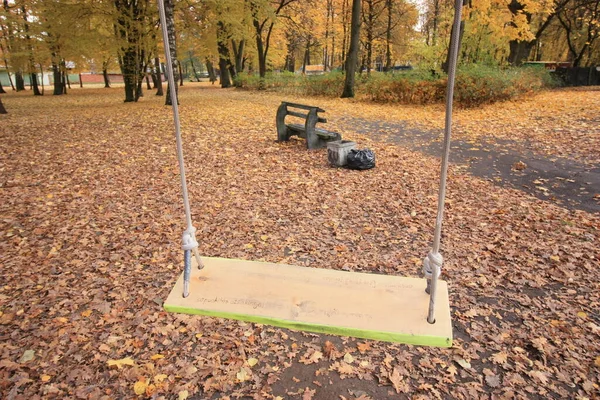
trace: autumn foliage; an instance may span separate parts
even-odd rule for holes
[[[182,267],[180,240],[184,224],[171,111],[160,98],[145,95],[140,102],[123,105],[121,89],[73,90],[68,96],[41,98],[18,93],[2,97],[10,113],[1,117],[0,160],[0,398],[184,398],[239,397],[313,399],[342,395],[348,399],[381,399],[407,395],[428,398],[530,397],[593,398],[600,384],[599,269],[600,217],[595,213],[575,210],[472,175],[461,165],[451,166],[442,249],[445,259],[443,278],[449,281],[455,337],[453,349],[420,348],[346,338],[326,337],[223,319],[170,314],[160,308]],[[415,129],[441,129],[444,109],[438,105],[422,107],[375,105],[357,101],[214,89],[209,86],[187,85],[181,89],[183,136],[193,214],[202,255],[289,263],[301,266],[415,276],[431,243],[436,210],[439,159],[395,144],[386,125],[402,121]],[[456,138],[478,144],[517,139],[540,155],[571,157],[592,166],[598,164],[599,91],[565,91],[538,94],[535,98],[457,112]],[[275,143],[274,112],[282,99],[319,105],[327,110],[328,128],[377,152],[377,168],[362,172],[331,168],[323,151],[308,152],[302,140]],[[367,124],[380,124],[382,134],[363,134]],[[585,101],[585,114],[577,113]]]

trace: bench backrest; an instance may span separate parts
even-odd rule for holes
[[[321,112],[325,112],[325,110],[319,107],[313,106],[304,105],[296,103],[282,102],[280,106],[280,110],[285,105],[285,115],[290,115],[305,119],[305,121],[308,117],[308,114],[303,113],[295,111],[289,110],[289,108],[296,108],[310,111],[314,109],[316,113]],[[322,117],[318,117],[318,122],[325,123],[327,122],[327,119]]]

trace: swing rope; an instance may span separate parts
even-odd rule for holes
[[[437,282],[440,275],[443,262],[443,257],[439,252],[440,248],[442,224],[444,211],[446,188],[447,172],[449,160],[452,118],[453,98],[457,61],[458,57],[460,26],[463,0],[455,0],[455,11],[451,41],[449,62],[448,69],[448,77],[446,99],[445,131],[440,179],[440,187],[438,201],[438,208],[432,249],[423,262],[423,273],[427,281],[427,287],[426,291],[430,294],[430,298],[427,321],[431,324],[435,323],[435,301],[437,286]]]
[[[166,63],[166,68],[169,90],[174,117],[176,140],[178,162],[179,166],[185,213],[187,227],[182,236],[182,248],[184,251],[184,284],[183,297],[189,296],[189,286],[191,271],[191,253],[193,250],[199,269],[203,268],[203,264],[198,251],[198,243],[195,235],[196,229],[192,223],[191,212],[187,187],[182,144],[177,92],[176,91],[171,53],[166,20],[166,15],[163,0],[158,0],[158,6],[164,44]]]

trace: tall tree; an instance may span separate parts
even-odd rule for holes
[[[180,71],[177,56],[177,46],[175,26],[174,7],[173,0],[164,0],[165,13],[170,53],[172,61],[173,81],[176,82],[180,79]],[[167,86],[166,105],[172,105],[172,101],[169,87],[169,83]],[[178,88],[175,84],[175,90],[177,96],[178,94]]]
[[[277,19],[283,9],[290,4],[297,0],[278,0],[274,1],[266,0],[249,0],[250,8],[252,17],[252,21],[255,31],[256,45],[258,54],[259,68],[259,76],[265,79],[267,66],[267,58],[273,29]]]
[[[596,54],[592,55],[591,50],[600,33],[600,0],[574,0],[567,6],[562,8],[557,14],[558,19],[566,35],[566,39],[570,58],[575,66],[580,66],[586,55],[588,56],[588,64],[592,66],[592,62],[596,62],[600,61],[600,57]]]
[[[360,36],[361,18],[361,0],[353,0],[352,5],[351,30],[350,41],[350,46],[347,54],[345,70],[345,81],[342,95],[340,96],[343,98],[354,97],[354,87],[355,75],[358,59],[358,52]]]
[[[554,0],[548,5],[545,1],[515,0],[511,0],[508,4],[508,8],[512,15],[512,20],[510,24],[514,32],[509,42],[510,54],[509,52],[508,62],[513,65],[520,65],[523,61],[527,60],[532,50],[542,35],[552,22],[558,13],[573,0]]]
[[[142,94],[142,84],[145,73],[144,66],[146,50],[144,47],[145,37],[148,31],[148,23],[147,19],[149,11],[149,0],[114,0],[114,4],[117,15],[115,23],[115,32],[119,45],[118,58],[125,85],[125,102],[137,102]]]

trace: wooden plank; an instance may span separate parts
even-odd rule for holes
[[[317,128],[316,127],[315,132],[316,134],[321,137],[328,138],[334,138],[338,136],[338,134],[334,132],[329,131]]]
[[[301,118],[306,119],[308,115],[303,113],[291,111],[288,110],[286,114]],[[318,117],[318,122],[324,123],[328,122],[326,118]]]
[[[314,108],[315,109],[319,112],[325,112],[325,110],[319,107],[304,105],[296,103],[284,102],[282,102],[282,104],[286,104],[289,107],[299,108],[302,109],[309,110]]]
[[[205,269],[199,270],[193,265],[190,288],[190,296],[182,298],[183,276],[179,278],[164,304],[166,311],[229,318],[278,326],[293,329],[428,346],[449,347],[453,344],[447,283],[439,280],[436,304],[436,324],[429,324],[426,320],[429,298],[425,291],[425,280],[416,278],[339,271],[261,262],[204,257]]]

